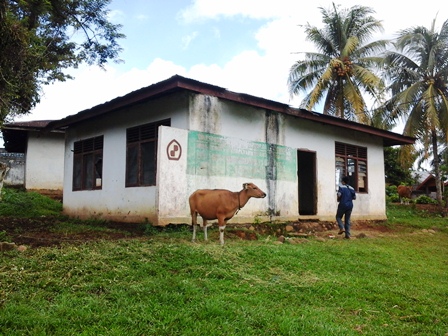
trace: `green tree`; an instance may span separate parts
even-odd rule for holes
[[[384,147],[384,155],[385,175],[386,184],[398,186],[402,184],[409,185],[415,184],[415,180],[412,176],[411,172],[412,166],[414,159],[408,160],[405,162],[400,162],[399,155],[400,149],[396,147]]]
[[[385,105],[393,118],[402,118],[405,123],[403,134],[417,138],[416,145],[426,156],[431,162],[436,181],[437,199],[442,208],[442,199],[440,159],[439,151],[440,138],[448,140],[448,89],[447,85],[448,79],[448,20],[443,23],[439,33],[435,30],[435,19],[432,24],[430,29],[420,26],[407,29],[400,32],[394,44],[394,50],[387,53],[386,61],[387,67],[387,75],[390,80],[391,99]]]
[[[10,119],[17,115],[26,114],[39,102],[42,85],[71,78],[64,70],[77,67],[84,62],[90,65],[95,64],[103,66],[110,60],[119,61],[118,56],[121,49],[117,41],[125,36],[118,31],[122,28],[108,21],[109,11],[107,7],[111,0],[0,0],[0,125],[9,117]]]
[[[370,124],[370,119],[365,97],[366,93],[372,100],[381,99],[380,94],[383,88],[383,81],[375,72],[376,67],[381,64],[383,58],[377,57],[387,46],[388,41],[380,40],[369,42],[373,34],[378,31],[382,31],[382,23],[370,15],[375,12],[370,7],[354,6],[349,9],[341,9],[334,4],[331,9],[320,8],[325,28],[320,29],[309,24],[305,25],[305,31],[308,40],[312,41],[319,52],[304,52],[304,60],[297,61],[290,69],[288,84],[290,95],[297,95],[302,92],[307,95],[302,102],[302,107],[310,110],[324,99],[323,113]]]

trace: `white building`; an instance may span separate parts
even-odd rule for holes
[[[271,220],[290,221],[301,219],[334,220],[337,204],[335,191],[342,175],[349,175],[358,195],[352,219],[386,219],[383,147],[413,143],[415,139],[323,114],[292,108],[284,104],[249,95],[232,92],[222,88],[175,75],[166,80],[48,124],[48,130],[65,132],[64,183],[63,187],[64,213],[81,218],[98,217],[117,221],[138,222],[148,221],[156,225],[190,222],[188,196],[198,188],[220,188],[238,191],[244,182],[253,182],[268,194],[265,199],[252,199],[231,221],[248,223]]]
[[[10,153],[23,153],[25,157],[24,161],[24,165],[12,165],[10,171],[6,177],[5,184],[16,185],[20,183],[29,191],[37,191],[43,193],[57,196],[62,194],[64,179],[63,173],[64,161],[64,133],[56,130],[51,132],[45,132],[43,131],[50,121],[45,120],[41,121],[27,121],[4,124],[2,128],[5,150]]]

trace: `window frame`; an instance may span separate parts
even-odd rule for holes
[[[349,176],[349,184],[359,193],[368,193],[368,168],[367,147],[365,147],[339,142],[335,142],[335,164],[336,188],[338,188],[342,178],[345,175]]]
[[[103,163],[104,135],[92,137],[74,142],[73,157],[73,168],[72,187],[72,191],[93,190],[101,190],[103,183],[102,174],[103,176]]]
[[[132,127],[126,129],[126,162],[125,187],[140,187],[155,186],[157,183],[156,179],[157,171],[157,164],[158,130],[159,126],[171,126],[171,118]]]

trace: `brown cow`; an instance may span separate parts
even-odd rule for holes
[[[406,203],[404,204],[409,204],[409,200],[411,199],[412,189],[413,188],[408,186],[402,185],[401,185],[397,187],[397,191],[399,196],[400,202],[401,204]]]
[[[203,189],[197,190],[189,196],[189,201],[192,219],[193,231],[193,236],[192,241],[194,242],[196,238],[197,217],[199,213],[203,220],[204,240],[207,240],[207,220],[212,220],[217,219],[218,221],[220,236],[220,244],[224,246],[224,232],[227,221],[233,217],[248,201],[251,197],[260,198],[266,197],[266,193],[264,192],[252,183],[244,183],[241,191],[237,192],[221,189]]]

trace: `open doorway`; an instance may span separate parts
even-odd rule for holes
[[[299,210],[299,215],[317,215],[317,203],[316,180],[316,153],[314,152],[303,150],[298,150],[297,154],[298,168],[298,188]]]

